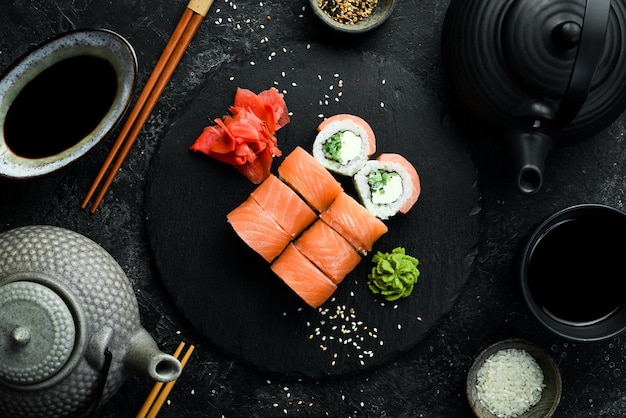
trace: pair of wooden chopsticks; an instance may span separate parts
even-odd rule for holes
[[[156,417],[172,389],[176,381],[172,381],[167,383],[157,382],[153,387],[151,391],[148,395],[136,417],[137,418],[152,418]],[[180,361],[183,369],[187,363],[195,347],[191,344]],[[179,358],[180,355],[186,343],[181,342],[172,356]]]
[[[90,210],[91,214],[95,212],[132,147],[162,93],[212,4],[214,0],[190,0],[155,67],[129,115],[101,169],[82,203],[81,207],[85,209],[107,172],[109,172]],[[115,158],[113,166],[108,169]]]

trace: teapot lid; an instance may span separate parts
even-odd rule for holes
[[[0,286],[0,381],[12,386],[24,387],[46,381],[59,372],[69,360],[74,349],[76,337],[76,325],[71,311],[61,296],[48,286],[31,281],[16,281]]]

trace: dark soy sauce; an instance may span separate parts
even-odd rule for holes
[[[557,225],[536,244],[528,270],[529,288],[539,306],[550,316],[563,323],[581,326],[597,322],[613,313],[624,303],[623,289],[625,266],[624,242],[626,238],[626,229],[617,222],[612,222],[610,214],[603,217],[583,217],[567,220]]]
[[[4,129],[5,142],[14,153],[26,158],[40,158],[57,154],[73,146],[90,133],[100,122],[112,105],[117,89],[117,77],[114,69],[108,61],[94,56],[84,55],[68,58],[53,65],[38,75],[21,90],[9,108],[5,118]]]

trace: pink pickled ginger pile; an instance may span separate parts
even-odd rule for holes
[[[273,88],[268,89],[258,94],[246,89],[238,88],[236,92],[233,105],[229,109],[230,114],[214,120],[215,125],[206,127],[190,148],[193,151],[198,151],[218,160],[233,166],[254,184],[259,184],[269,176],[272,162],[274,156],[280,156],[281,152],[277,145],[276,131],[290,122],[290,118],[283,95]]]

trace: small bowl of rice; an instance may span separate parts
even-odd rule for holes
[[[469,402],[476,416],[482,418],[510,418],[551,417],[559,404],[561,395],[561,377],[557,366],[552,357],[536,345],[520,339],[508,339],[496,343],[481,351],[471,366],[467,378],[467,394]]]
[[[316,16],[324,23],[336,31],[348,33],[360,33],[369,31],[379,26],[389,18],[393,11],[396,1],[394,0],[309,0],[311,8]]]

